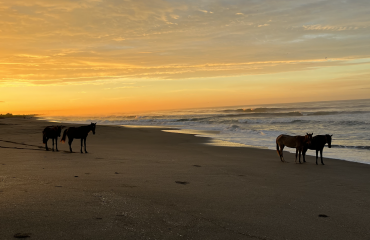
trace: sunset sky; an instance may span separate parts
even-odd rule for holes
[[[364,0],[198,0],[16,0],[0,0],[0,113],[36,113],[52,115],[68,115],[125,113],[169,109],[293,102],[370,98],[370,0]]]

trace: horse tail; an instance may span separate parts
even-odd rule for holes
[[[43,143],[46,144],[47,140],[45,131],[43,131]]]
[[[276,149],[279,156],[280,156],[280,152],[278,143],[276,143]]]
[[[62,142],[64,143],[65,142],[68,130],[67,128],[65,131],[64,129],[63,135],[61,141]]]

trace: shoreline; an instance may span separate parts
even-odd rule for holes
[[[124,125],[116,124],[118,125],[110,124],[103,124],[99,126],[118,126],[132,128],[147,128],[160,129],[165,132],[193,135],[197,137],[206,138],[210,138],[211,140],[205,144],[213,146],[228,147],[241,147],[261,149],[276,151],[276,149],[272,149],[268,147],[259,146],[243,144],[243,143],[229,141],[221,139],[216,137],[212,137],[212,135],[216,135],[220,131],[212,130],[201,130],[185,128],[181,128],[181,125],[176,126],[166,125],[158,126],[160,125]],[[335,157],[325,157],[325,149],[328,149],[327,144],[324,146],[323,156],[324,159],[331,159],[341,161],[351,162],[363,164],[370,165],[370,162],[364,162],[360,160],[352,160]],[[284,151],[295,155],[295,150],[292,148],[285,148]],[[306,155],[309,156],[316,157],[315,152],[311,153],[310,154],[311,150],[309,150]],[[75,124],[84,125],[77,122],[72,122],[68,124]],[[46,119],[39,119],[45,121],[50,121]],[[320,152],[318,160],[320,163]],[[59,122],[58,120],[54,122]]]
[[[98,125],[95,135],[89,134],[87,141],[87,154],[79,153],[80,141],[75,140],[72,145],[74,153],[69,153],[67,144],[58,144],[59,152],[45,151],[41,136],[42,128],[54,123],[38,120],[20,119],[6,120],[0,119],[0,146],[7,148],[0,148],[0,209],[1,239],[13,239],[14,234],[23,233],[37,239],[257,239],[368,239],[370,215],[366,214],[370,209],[369,165],[324,158],[325,166],[316,166],[314,157],[308,156],[306,164],[294,164],[294,154],[284,153],[288,163],[281,163],[275,151],[264,149],[210,146],[205,144],[209,139],[187,134],[166,133],[158,129],[140,129]]]

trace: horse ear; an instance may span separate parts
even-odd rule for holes
[[[329,135],[332,137],[334,135]]]

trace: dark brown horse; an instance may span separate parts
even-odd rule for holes
[[[276,140],[276,144],[277,152],[282,162],[285,162],[283,155],[283,150],[285,146],[292,148],[296,148],[296,155],[295,162],[297,163],[298,152],[299,154],[299,163],[301,163],[300,158],[301,158],[301,154],[304,150],[304,146],[310,143],[311,142],[313,133],[311,134],[306,133],[306,135],[304,136],[299,136],[279,135]],[[303,161],[305,161],[305,155],[303,155]],[[279,149],[280,146],[280,151]]]
[[[325,135],[317,135],[313,137],[311,143],[305,146],[303,152],[303,156],[305,156],[306,152],[308,149],[312,150],[316,150],[316,165],[318,165],[317,161],[318,159],[318,151],[320,151],[321,162],[323,166],[324,165],[322,155],[323,149],[327,142],[329,148],[331,148],[332,135],[327,134]]]
[[[62,126],[49,126],[45,128],[42,133],[43,133],[43,142],[47,151],[49,150],[47,144],[48,139],[52,138],[53,146],[52,150],[54,151],[54,140],[55,138],[56,151],[58,151],[57,144],[58,137],[60,137],[62,128],[65,128]]]
[[[74,138],[79,139],[81,139],[81,153],[83,153],[82,151],[83,141],[84,143],[84,147],[85,153],[87,153],[86,148],[86,139],[89,132],[92,131],[95,136],[95,131],[96,123],[92,123],[91,121],[91,124],[86,126],[76,127],[70,127],[64,131],[63,136],[61,140],[61,142],[65,142],[66,138],[66,136],[68,136],[68,140],[70,151],[71,153],[72,151],[71,145],[72,143]]]

